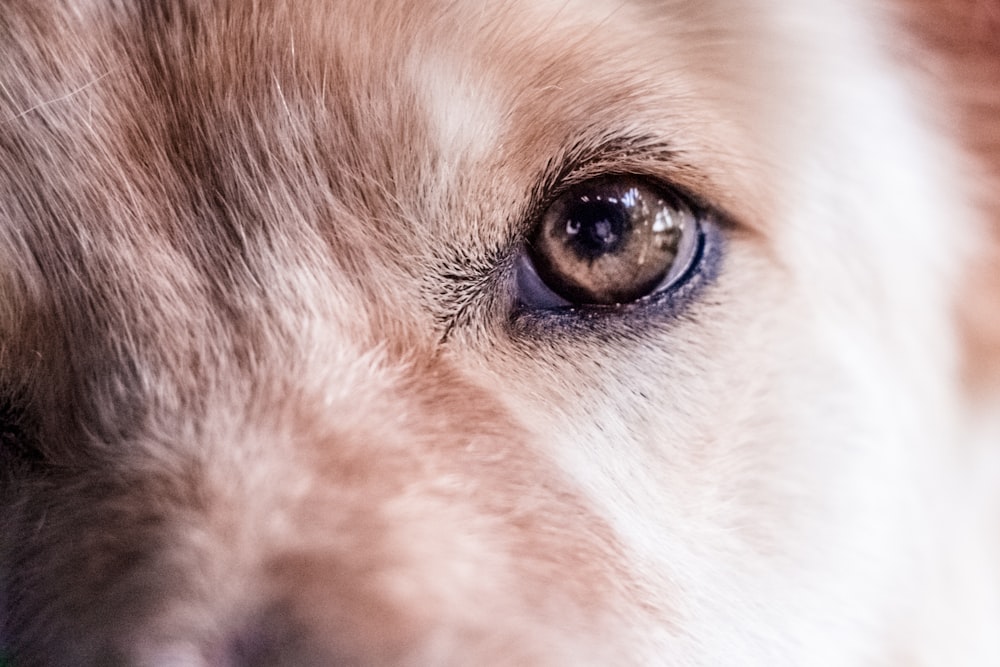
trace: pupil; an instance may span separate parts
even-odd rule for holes
[[[622,245],[628,230],[628,222],[626,213],[621,206],[605,202],[580,202],[568,211],[566,231],[572,248],[581,258],[592,259],[614,252]]]

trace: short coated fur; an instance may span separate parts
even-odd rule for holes
[[[987,254],[998,97],[986,93],[995,50],[947,37],[966,23],[925,2],[669,0],[218,0],[0,0],[0,646],[16,667],[88,665],[184,666],[327,665],[989,665],[1000,660],[994,471],[991,364],[1000,339]],[[564,185],[606,175],[637,175],[683,192],[707,215],[703,268],[664,297],[601,309],[525,307],[517,277],[526,237]]]

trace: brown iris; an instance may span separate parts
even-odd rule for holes
[[[540,278],[554,292],[571,303],[608,305],[633,301],[649,294],[684,267],[676,265],[686,262],[697,222],[691,210],[669,191],[636,177],[603,177],[575,185],[548,208],[528,244],[532,261]]]

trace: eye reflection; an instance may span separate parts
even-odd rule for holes
[[[682,272],[690,262],[695,250],[699,221],[689,207],[670,191],[635,177],[604,177],[580,184],[572,188],[550,206],[529,240],[529,254],[535,270],[543,283],[557,295],[572,304],[608,305],[633,301],[649,294]]]

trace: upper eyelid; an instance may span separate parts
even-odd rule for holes
[[[560,187],[569,187],[599,175],[620,174],[632,174],[665,177],[680,166],[676,151],[663,142],[650,137],[620,136],[607,138],[594,143],[579,141],[565,149],[557,162],[551,161],[543,170],[542,177],[535,180],[541,188],[550,192]]]
[[[652,136],[623,134],[605,137],[599,141],[587,142],[581,140],[567,147],[558,160],[552,160],[544,167],[533,188],[517,225],[515,243],[522,242],[550,205],[568,189],[594,178],[612,176],[629,176],[649,179],[677,194],[694,211],[700,213],[711,212],[717,220],[724,224],[735,218],[717,203],[705,197],[703,192],[710,189],[706,186],[702,187],[692,175],[700,171],[683,157],[680,152],[663,140]]]

